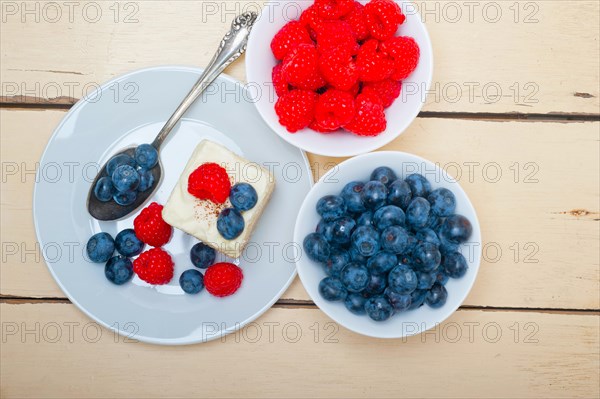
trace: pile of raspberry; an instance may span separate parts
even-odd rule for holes
[[[353,0],[315,0],[314,4],[305,10],[298,21],[290,21],[275,35],[271,43],[272,53],[279,62],[272,70],[272,79],[278,98],[275,108],[279,121],[291,134],[306,127],[324,134],[343,129],[360,136],[376,136],[385,130],[387,122],[384,111],[400,94],[402,82],[416,68],[419,58],[419,47],[413,38],[404,36],[394,36],[405,18],[400,8],[393,0],[372,0],[365,5]]]

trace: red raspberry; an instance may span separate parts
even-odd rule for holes
[[[345,129],[360,136],[375,136],[384,131],[386,127],[386,121],[384,112],[384,108],[380,100],[375,96],[371,94],[359,94],[355,100],[355,105],[356,109],[354,119],[349,123],[344,126]]]
[[[331,133],[338,130],[337,128],[335,129],[331,129],[327,127],[322,125],[315,119],[310,123],[308,127],[313,130],[317,132],[327,134],[327,133]]]
[[[321,54],[325,54],[340,46],[349,51],[351,55],[356,54],[359,48],[356,38],[349,23],[342,21],[329,21],[321,25],[320,29],[317,32],[317,48]]]
[[[242,269],[231,263],[223,262],[221,263],[217,263],[209,267],[204,274],[204,284],[208,292],[217,297],[223,297],[231,295],[237,291],[240,286],[243,279],[243,273]]]
[[[167,252],[160,248],[153,248],[140,254],[133,262],[133,270],[142,280],[150,284],[157,285],[167,284],[172,279],[174,270],[174,264],[171,257]]]
[[[322,75],[331,86],[340,90],[351,90],[358,80],[359,76],[359,71],[354,61],[350,52],[346,49],[342,47],[338,47],[321,56],[319,65]]]
[[[284,95],[279,98],[275,105],[275,111],[279,118],[279,123],[284,126],[289,132],[293,133],[309,125],[314,118],[314,108],[318,95],[311,91],[296,89]]]
[[[319,55],[314,45],[310,44],[300,44],[297,48],[288,53],[283,62],[282,71],[284,79],[293,86],[304,89],[315,90],[325,84],[325,81],[320,82],[318,78],[320,77],[318,70]]]
[[[223,204],[229,196],[231,184],[227,171],[221,166],[215,163],[204,163],[190,174],[188,180],[188,192],[197,198],[203,200],[209,200],[215,203]]]
[[[333,131],[348,123],[353,119],[355,111],[354,98],[349,92],[331,89],[321,95],[316,103],[315,112],[315,125],[322,129]]]
[[[319,31],[321,27],[324,22],[323,18],[318,13],[315,5],[312,5],[305,10],[304,10],[300,17],[300,22],[306,29],[313,40],[317,40],[317,31]]]
[[[289,91],[289,86],[282,73],[282,64],[280,63],[273,67],[272,72],[272,79],[274,88],[277,96],[281,96]]]
[[[338,19],[349,13],[353,8],[353,0],[315,0],[314,4],[316,8],[318,13],[323,19],[332,20]]]
[[[354,98],[357,96],[361,89],[361,84],[362,83],[358,82],[352,86],[349,90],[347,90]]]
[[[360,72],[360,79],[363,81],[378,81],[386,79],[391,76],[394,70],[394,62],[392,58],[387,55],[387,53],[381,51],[378,40],[370,39],[363,44],[360,48],[356,60],[356,64]]]
[[[366,94],[371,94],[376,96],[382,101],[382,105],[386,108],[390,106],[396,98],[400,95],[402,83],[398,81],[390,79],[386,79],[378,82],[371,82],[364,84],[361,93]]]
[[[159,247],[169,242],[172,232],[172,227],[162,219],[162,214],[163,206],[153,201],[148,207],[144,208],[134,220],[134,230],[138,239],[147,244],[155,247]]]
[[[308,33],[303,24],[297,21],[291,21],[282,27],[273,38],[271,42],[271,47],[273,54],[278,60],[282,60],[288,53],[300,44],[312,44],[312,41]]]
[[[391,38],[396,32],[398,28],[398,25],[403,23],[405,18],[399,6],[392,0],[373,0],[365,5],[364,11],[365,13],[365,21],[370,33],[374,38],[382,41]]]
[[[342,20],[346,22],[350,25],[355,37],[357,41],[362,41],[368,38],[369,32],[366,22],[364,10],[364,6],[355,0],[354,7],[350,13],[345,16]]]
[[[317,68],[312,75],[304,80],[299,80],[295,82],[295,88],[312,91],[316,91],[321,88],[327,84],[320,72],[319,68]]]
[[[394,61],[394,71],[391,76],[394,80],[402,80],[409,76],[414,70],[418,64],[420,53],[418,45],[412,37],[400,36],[389,39],[381,44],[381,50],[387,53]]]

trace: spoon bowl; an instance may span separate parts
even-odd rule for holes
[[[106,202],[98,200],[94,194],[94,188],[98,180],[104,177],[109,177],[107,171],[106,165],[108,161],[103,165],[100,171],[92,183],[91,188],[88,194],[87,205],[88,210],[91,216],[100,221],[112,221],[121,219],[133,213],[143,206],[154,193],[160,185],[162,178],[162,165],[159,158],[157,163],[150,171],[154,178],[154,183],[150,188],[142,192],[137,192],[136,200],[132,204],[123,206],[118,204],[113,200]],[[135,147],[128,147],[113,155],[113,157],[118,155],[125,154],[134,157]]]

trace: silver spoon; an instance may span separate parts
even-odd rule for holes
[[[193,87],[157,135],[151,145],[159,151],[161,145],[178,122],[192,104],[217,77],[228,66],[243,54],[246,49],[249,34],[253,25],[257,18],[257,14],[253,12],[247,12],[240,15],[233,20],[231,27],[222,40],[218,49],[209,64]],[[106,163],[102,168],[92,183],[88,195],[87,206],[89,214],[98,220],[109,221],[120,219],[129,215],[139,209],[152,195],[160,184],[162,176],[162,167],[159,156],[159,162],[150,170],[154,178],[154,185],[144,192],[139,192],[136,199],[132,204],[124,206],[119,205],[113,200],[106,202],[99,201],[94,194],[94,188],[98,180],[107,175]],[[113,155],[126,154],[134,157],[135,147],[124,149]]]

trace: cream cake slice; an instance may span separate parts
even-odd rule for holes
[[[198,144],[187,164],[162,211],[163,219],[172,226],[181,230],[191,235],[220,252],[232,258],[238,258],[249,241],[253,231],[260,217],[270,198],[275,186],[275,180],[270,172],[256,163],[244,159],[223,146],[207,139]],[[234,239],[228,240],[221,236],[217,228],[217,218],[222,209],[232,207],[231,203],[228,198],[224,204],[217,204],[209,200],[200,200],[188,192],[188,179],[191,173],[204,163],[215,163],[223,167],[229,176],[232,186],[237,183],[245,182],[253,186],[258,195],[257,204],[251,209],[242,213],[245,225],[244,229],[240,235]]]

